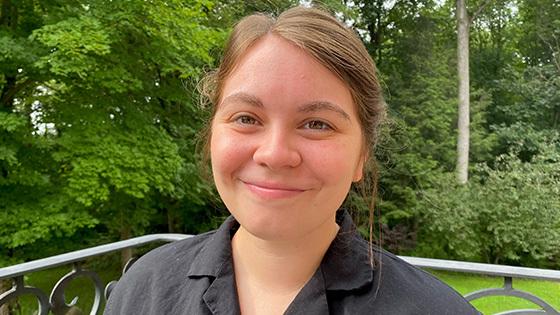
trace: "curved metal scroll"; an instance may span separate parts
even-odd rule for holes
[[[119,280],[113,280],[115,281],[110,281],[106,286],[104,292],[104,296],[106,300],[108,300],[111,293],[118,281]],[[127,262],[123,268],[122,275],[124,275],[137,260],[139,258],[135,257],[131,257]]]
[[[521,310],[507,311],[495,315],[536,315],[534,314],[560,315],[560,313],[553,308],[550,304],[530,293],[519,290],[513,288],[512,283],[512,277],[504,277],[504,287],[500,288],[496,288],[484,289],[470,293],[465,295],[465,299],[470,302],[483,297],[496,296],[508,296],[517,297],[531,302],[542,308],[542,310]]]
[[[69,283],[78,277],[87,277],[93,281],[95,289],[95,295],[94,302],[91,309],[90,314],[93,315],[97,314],[101,305],[103,294],[103,284],[96,272],[86,270],[82,270],[78,264],[75,264],[72,271],[68,273],[60,279],[54,287],[50,297],[50,302],[53,314],[65,314],[74,308],[78,300],[78,297],[74,297],[70,304],[66,304],[64,292]]]
[[[33,287],[29,287],[24,285],[23,276],[19,276],[14,279],[14,285],[9,291],[5,292],[0,295],[0,305],[3,305],[9,301],[23,295],[33,295],[37,298],[38,302],[38,315],[47,315],[49,311],[50,307],[49,303],[48,298],[42,291],[38,289]]]

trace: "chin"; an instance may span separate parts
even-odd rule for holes
[[[233,215],[242,227],[253,236],[261,239],[269,241],[289,239],[298,236],[297,222],[291,222],[292,220],[276,213],[271,214],[269,210],[258,211],[241,213],[236,213],[232,212]]]

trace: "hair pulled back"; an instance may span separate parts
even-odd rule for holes
[[[360,184],[363,196],[367,190],[370,196],[370,242],[371,234],[377,177],[375,160],[373,152],[378,139],[378,128],[385,115],[385,107],[375,65],[363,44],[355,32],[322,9],[298,6],[285,11],[276,18],[263,14],[255,14],[245,17],[236,24],[226,44],[223,56],[218,68],[210,73],[201,81],[200,90],[202,97],[210,106],[212,120],[222,96],[222,92],[225,82],[235,69],[240,60],[250,47],[263,37],[270,34],[282,37],[304,50],[343,81],[349,89],[356,107],[363,136],[365,153],[368,159],[366,165],[366,175]],[[207,161],[209,157],[209,145],[211,134],[211,121],[204,132],[204,154]]]

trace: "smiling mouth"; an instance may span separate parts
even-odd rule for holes
[[[282,199],[294,197],[306,191],[306,190],[301,189],[284,187],[273,185],[259,184],[242,181],[249,190],[254,194],[261,198],[266,199]]]

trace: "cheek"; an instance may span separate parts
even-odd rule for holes
[[[309,164],[315,174],[321,177],[326,182],[343,184],[348,181],[351,182],[354,177],[356,168],[359,166],[360,156],[359,146],[354,145],[348,141],[334,142],[326,142],[311,146],[306,147]]]
[[[215,130],[212,135],[210,143],[210,155],[213,175],[216,180],[222,179],[230,175],[238,169],[242,165],[249,155],[250,155],[246,146],[242,141],[236,141],[235,137],[226,134],[219,130]]]

